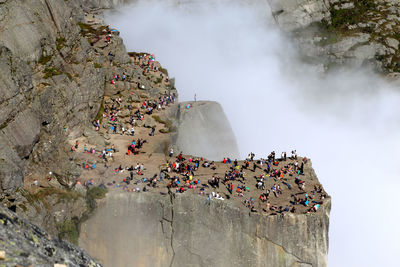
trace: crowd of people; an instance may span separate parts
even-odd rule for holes
[[[266,157],[256,158],[255,153],[250,153],[246,159],[241,161],[227,157],[220,161],[209,161],[203,158],[185,155],[181,152],[175,156],[174,150],[171,146],[165,151],[166,161],[155,173],[154,166],[147,168],[140,161],[135,165],[126,163],[136,159],[140,153],[147,153],[151,156],[146,148],[148,144],[152,142],[156,127],[150,126],[149,137],[138,133],[138,127],[143,127],[147,117],[154,117],[154,113],[161,113],[175,103],[177,98],[175,94],[166,90],[155,97],[141,97],[140,93],[136,92],[137,97],[136,101],[128,101],[128,95],[118,94],[105,98],[101,118],[97,118],[93,123],[94,130],[110,134],[112,141],[115,134],[123,135],[128,144],[120,152],[114,145],[100,150],[84,147],[83,152],[96,156],[105,162],[112,161],[114,167],[110,168],[114,174],[105,184],[111,188],[121,188],[127,192],[166,191],[171,194],[180,194],[190,191],[205,198],[205,205],[212,205],[213,201],[235,201],[252,212],[275,214],[317,212],[327,196],[318,181],[313,181],[306,169],[309,161],[306,157],[297,157],[297,150],[292,150],[289,157],[285,151],[281,153],[279,159],[274,150]],[[168,74],[155,60],[154,54],[136,54],[133,62],[143,70],[141,75],[148,76],[149,84],[164,86],[165,90],[170,84]],[[136,77],[131,77],[122,71],[113,75],[109,79],[111,86],[118,86],[119,82],[137,83],[136,90],[144,91],[144,81]],[[96,170],[100,167],[94,161],[86,160],[81,163],[84,170]],[[113,159],[117,156],[125,155],[125,162],[118,162]],[[79,146],[78,142],[70,148],[72,153],[77,153]],[[107,53],[112,67],[114,55],[111,51]],[[94,184],[95,180],[89,178],[90,183]],[[191,108],[192,104],[188,104],[187,109]],[[150,161],[146,164],[157,164]]]

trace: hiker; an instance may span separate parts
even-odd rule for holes
[[[253,166],[253,171],[254,173],[257,167],[256,163],[254,161]]]
[[[294,160],[298,159],[297,158],[297,154],[296,150],[292,150],[291,153],[291,158]]]
[[[155,126],[153,126],[150,134],[149,133],[150,136],[154,136],[155,130]]]
[[[207,198],[205,204],[211,205],[212,200],[212,196],[211,193],[209,193]]]

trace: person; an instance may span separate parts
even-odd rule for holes
[[[172,147],[171,146],[169,153],[169,157],[172,157],[174,152]]]
[[[212,197],[211,192],[210,195],[209,193],[205,203],[206,204],[210,205],[212,201]]]
[[[194,102],[198,101],[197,100],[197,97],[195,93],[194,98]]]
[[[149,133],[150,136],[154,136],[155,130],[155,126],[153,126],[150,134]]]

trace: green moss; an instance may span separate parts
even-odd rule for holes
[[[73,79],[73,78],[71,74],[67,72],[64,72],[64,73],[69,79],[71,82]]]
[[[30,205],[34,206],[38,211],[39,207],[37,205],[38,203],[42,203],[46,209],[51,209],[50,204],[47,199],[47,197],[51,197],[57,199],[58,202],[65,201],[65,202],[74,201],[81,197],[82,196],[78,193],[74,191],[61,189],[57,188],[42,188],[44,189],[40,189],[37,193],[32,194],[26,191],[22,192],[22,193],[27,200]]]
[[[65,46],[66,40],[64,37],[60,37],[56,38],[56,44],[57,50],[60,50]]]
[[[26,206],[24,204],[20,204],[19,207],[25,212],[28,210]]]
[[[85,221],[89,216],[95,209],[97,205],[96,202],[97,198],[98,199],[104,198],[106,194],[109,191],[105,188],[99,187],[93,187],[89,189],[88,188],[86,195],[86,201],[87,211],[81,219],[81,221]]]
[[[0,125],[0,130],[1,130],[7,127],[8,126],[8,122],[4,122],[4,123]]]
[[[96,122],[98,120],[100,120],[100,122],[102,121],[104,112],[104,97],[101,103],[97,114],[95,118]]]
[[[97,68],[102,68],[102,65],[101,64],[96,62],[95,64],[94,62],[94,67]]]
[[[57,225],[58,231],[59,231],[59,235],[58,235],[60,239],[66,239],[70,241],[72,243],[78,245],[79,233],[79,220],[76,218],[72,218],[74,219],[64,221],[64,222]]]
[[[161,119],[158,115],[153,115],[152,117],[156,122],[160,123],[165,124],[165,121]]]
[[[89,24],[84,23],[80,22],[78,22],[78,26],[80,27],[81,31],[82,34],[86,36],[87,35],[90,33],[94,33],[95,31],[95,29]]]
[[[169,120],[165,120],[161,119],[158,115],[154,115],[152,116],[155,121],[159,123],[164,124],[164,126],[165,128],[159,130],[159,132],[164,133],[168,133],[173,132],[175,131],[175,127],[173,125],[172,121],[168,119]]]
[[[32,233],[32,231],[30,231],[30,234],[31,238],[33,241],[35,245],[39,244],[39,241],[37,236]]]
[[[164,129],[160,129],[159,132],[162,133],[167,133],[171,132],[167,129],[163,128]]]
[[[162,82],[162,78],[157,78],[155,82],[155,84],[158,84]]]
[[[81,30],[81,34],[86,37],[88,37],[92,35],[98,36],[99,35],[105,34],[104,29],[107,27],[105,26],[101,26],[97,28],[93,27],[92,25],[80,22],[79,21],[78,26],[79,26]]]
[[[109,191],[105,188],[101,187],[93,187],[88,190],[87,191],[87,198],[90,199],[100,199],[104,198],[106,194]]]
[[[353,0],[354,8],[346,9],[338,9],[332,8],[330,9],[331,21],[330,26],[334,29],[341,29],[341,30],[345,29],[348,25],[357,24],[364,21],[368,18],[367,14],[376,12],[376,3],[372,0]],[[339,3],[346,2],[344,1],[340,1]]]
[[[39,200],[45,200],[46,197],[56,195],[55,197],[59,200],[57,201],[64,200],[69,201],[76,200],[80,197],[79,193],[76,192],[68,189],[68,190],[61,189],[57,188],[46,188],[39,190],[34,196]]]
[[[46,56],[42,54],[42,55],[38,62],[39,64],[44,65],[48,63],[52,58],[52,55],[48,55]]]
[[[57,75],[59,75],[63,73],[59,70],[55,68],[51,67],[47,68],[45,68],[44,72],[45,74],[43,78],[47,79]]]
[[[400,41],[400,32],[394,32],[392,36],[393,38]]]

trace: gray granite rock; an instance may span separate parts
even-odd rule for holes
[[[188,192],[184,194],[163,195],[152,193],[109,193],[106,200],[98,209],[94,216],[82,225],[80,245],[107,266],[127,266],[131,263],[146,266],[257,266],[267,267],[302,266],[306,267],[313,266],[318,267],[327,265],[329,216],[330,208],[330,198],[316,214],[305,214],[267,215],[255,214],[228,201],[213,200],[210,206],[205,204],[205,198]]]
[[[239,158],[239,152],[235,136],[228,120],[222,108],[219,103],[210,101],[200,101],[196,102],[184,102],[179,104],[177,113],[178,121],[178,132],[175,143],[178,152],[181,151],[186,154],[202,156],[209,159],[216,160],[221,160],[225,157],[229,157],[233,159]],[[190,105],[189,109],[186,107]]]
[[[4,208],[0,207],[0,241],[1,245],[0,250],[5,252],[5,258],[0,260],[0,264],[6,266],[35,266],[52,267],[56,264],[66,264],[63,266],[77,267],[81,266],[100,267],[100,265],[84,251],[76,246],[53,237],[38,227],[19,217],[14,213]]]

